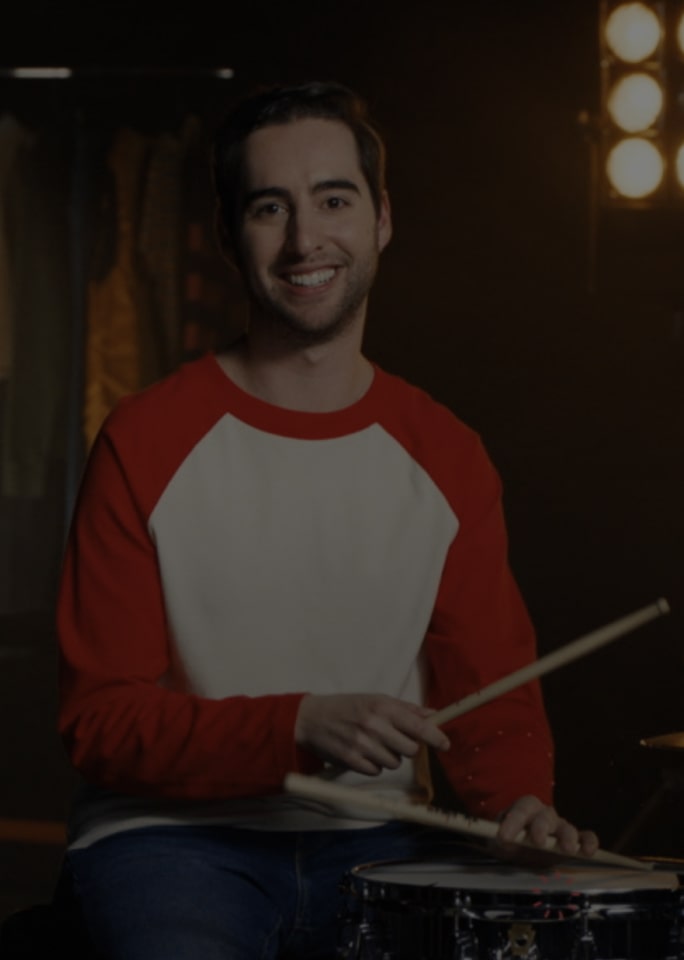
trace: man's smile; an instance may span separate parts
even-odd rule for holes
[[[318,288],[330,282],[337,272],[336,268],[328,267],[330,268],[321,268],[306,272],[288,273],[283,275],[289,284],[299,287],[310,288]]]

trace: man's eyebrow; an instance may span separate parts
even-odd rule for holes
[[[248,192],[243,199],[243,204],[245,208],[259,200],[268,197],[275,197],[280,199],[289,200],[291,197],[290,192],[283,188],[274,186],[259,189]]]
[[[321,181],[315,184],[314,189],[314,193],[324,192],[337,189],[352,191],[358,194],[360,193],[358,185],[354,182],[350,180],[337,178]]]
[[[264,198],[276,198],[288,201],[291,201],[291,193],[283,187],[273,186],[253,190],[247,193],[243,200],[244,207],[247,208],[252,204]],[[317,182],[313,188],[313,193],[319,193],[326,192],[330,190],[343,190],[350,191],[360,194],[360,190],[357,184],[353,181],[342,178],[334,178]]]

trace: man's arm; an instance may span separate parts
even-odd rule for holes
[[[106,431],[93,450],[81,489],[64,560],[57,609],[60,668],[59,728],[72,763],[88,781],[123,792],[148,793],[179,798],[218,798],[280,791],[285,774],[294,769],[313,771],[321,762],[295,745],[293,732],[301,694],[213,700],[182,691],[170,681],[171,653],[156,554],[147,526],[147,509],[138,496]]]
[[[457,702],[537,659],[536,638],[533,626],[510,568],[500,479],[480,443],[471,450],[468,474],[461,482],[455,507],[460,526],[448,553],[424,648],[429,666],[428,704],[436,710]],[[553,796],[553,742],[539,683],[531,682],[478,707],[445,725],[453,749],[439,758],[450,784],[471,813],[478,816],[496,817],[519,796],[532,793],[548,804]]]

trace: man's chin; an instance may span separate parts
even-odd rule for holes
[[[355,313],[345,313],[337,316],[317,319],[313,317],[307,319],[284,310],[270,310],[267,318],[271,332],[277,335],[279,339],[290,342],[299,346],[312,346],[328,343],[335,339],[353,323]]]

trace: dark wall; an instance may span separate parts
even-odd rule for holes
[[[366,347],[379,362],[424,386],[482,433],[503,477],[511,540],[511,559],[539,631],[542,654],[664,595],[672,604],[673,614],[546,678],[544,686],[558,745],[558,802],[568,816],[600,829],[605,847],[619,840],[659,783],[663,768],[681,767],[679,752],[646,750],[639,739],[684,729],[684,638],[682,626],[684,443],[684,270],[684,224],[667,213],[600,214],[597,224],[597,258],[591,256],[590,155],[578,118],[581,110],[596,111],[598,94],[597,1],[509,3],[418,2],[405,4],[350,0],[345,3],[254,3],[166,8],[163,17],[146,13],[145,5],[97,4],[71,20],[61,5],[32,4],[32,22],[40,27],[3,30],[0,53],[4,63],[226,64],[237,72],[227,88],[206,92],[210,115],[258,82],[319,76],[340,78],[366,94],[386,136],[396,236],[385,253],[371,307]],[[633,852],[684,856],[684,834],[674,808],[665,806],[662,816],[633,840]]]

